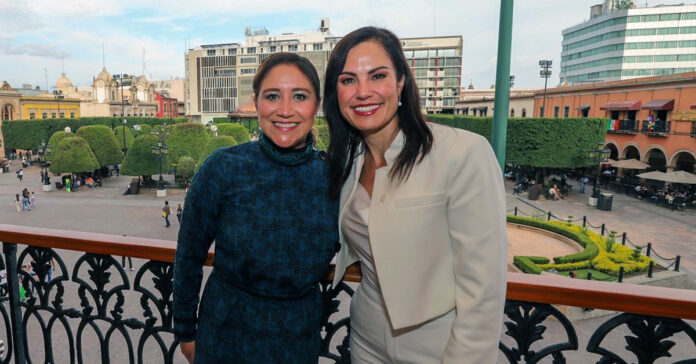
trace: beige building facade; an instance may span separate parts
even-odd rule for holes
[[[206,123],[217,117],[225,117],[238,111],[252,96],[252,81],[259,65],[272,54],[279,52],[294,52],[310,60],[320,76],[324,75],[330,52],[341,38],[331,35],[328,19],[322,19],[318,29],[298,34],[270,34],[265,28],[256,30],[245,29],[245,42],[241,43],[228,43],[204,45],[190,50],[185,55],[185,70],[186,78],[184,86],[185,113],[193,121]],[[439,112],[454,113],[461,77],[461,64],[462,36],[448,37],[416,38],[402,39],[402,45],[407,59],[411,66],[416,81],[420,89],[423,110],[428,113]],[[323,81],[321,87],[323,93]]]
[[[462,90],[459,99],[456,103],[456,109],[455,114],[462,115],[489,117],[494,115],[495,89],[474,89],[471,84],[468,89]],[[510,93],[508,117],[533,117],[534,93],[538,90],[534,89],[511,89]]]

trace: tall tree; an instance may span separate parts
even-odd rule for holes
[[[48,169],[54,174],[68,173],[91,172],[100,167],[96,157],[85,139],[71,136],[62,139],[55,148],[55,152],[52,155],[52,163]]]
[[[119,164],[123,159],[123,154],[121,150],[114,134],[108,126],[102,125],[90,125],[81,127],[77,131],[76,136],[84,138],[87,142],[97,158],[100,166],[105,166]]]
[[[154,154],[151,148],[157,145],[158,139],[156,135],[149,134],[136,137],[131,148],[128,149],[126,157],[122,164],[121,174],[135,176],[142,176],[146,179],[155,174],[159,174],[159,169],[160,163],[159,156]],[[170,169],[169,159],[165,156],[162,162],[162,170],[166,171]]]

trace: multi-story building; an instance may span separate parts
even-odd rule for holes
[[[475,89],[472,83],[468,88],[460,91],[459,99],[456,103],[455,114],[475,116],[494,116],[495,107],[495,84],[489,89]],[[511,117],[531,117],[533,113],[535,89],[511,89],[509,96],[509,111],[508,115]]]
[[[655,76],[694,71],[696,64],[696,5],[659,6],[618,10],[614,8],[613,1],[605,0],[603,4],[592,6],[590,20],[563,30],[562,52],[560,78],[562,82],[574,85],[590,82],[603,82],[650,76]]]
[[[157,105],[157,110],[156,117],[179,117],[178,106],[178,102],[176,98],[170,97],[166,91],[165,91],[155,93],[155,98]]]
[[[606,148],[610,150],[612,159],[638,159],[650,165],[649,170],[655,169],[664,171],[683,170],[693,173],[696,169],[696,107],[696,72],[677,74],[608,82],[589,85],[565,86],[548,89],[546,93],[546,104],[551,116],[556,118],[575,117],[585,117],[602,118],[607,120]],[[540,115],[544,99],[543,89],[535,93],[535,116]]]
[[[463,43],[462,36],[445,36],[441,37],[421,38],[402,38],[402,46],[407,60],[411,65],[412,73],[419,89],[422,109],[427,113],[453,113],[458,99],[461,81],[462,47]]]
[[[331,36],[328,19],[322,19],[318,29],[298,34],[291,33],[272,35],[264,28],[257,30],[245,29],[245,44],[230,43],[203,45],[188,51],[185,58],[186,79],[185,88],[185,106],[186,114],[193,121],[207,123],[215,117],[224,117],[238,109],[250,99],[252,94],[252,81],[259,64],[275,52],[294,52],[309,59],[316,68],[318,73],[323,76],[331,50],[342,37]],[[453,114],[461,79],[461,62],[462,36],[453,37],[413,38],[403,39],[403,46],[406,57],[411,64],[414,76],[420,88],[423,109],[427,112],[449,112]]]

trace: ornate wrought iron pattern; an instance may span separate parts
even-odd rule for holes
[[[613,352],[601,346],[603,340],[612,331],[625,324],[634,336],[625,336],[627,350],[635,355],[638,364],[652,364],[658,359],[664,357],[671,357],[670,350],[675,346],[675,342],[668,339],[677,333],[683,332],[690,338],[694,346],[692,353],[696,352],[696,330],[680,319],[663,318],[637,315],[624,313],[614,317],[603,324],[597,329],[588,342],[587,351],[603,356],[597,364],[607,364],[611,363],[626,364],[626,361]],[[696,354],[694,358],[679,361],[674,364],[696,364]]]

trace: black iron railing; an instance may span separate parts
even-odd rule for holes
[[[618,128],[613,129],[606,131],[609,133],[636,133],[638,130],[639,121],[635,120],[625,119],[621,120],[618,120],[619,123]]]
[[[670,132],[670,126],[671,122],[667,120],[661,120],[657,119],[659,120],[655,120],[651,123],[646,120],[643,121],[642,125],[641,132],[648,135],[655,135],[666,134]]]
[[[175,242],[48,229],[0,225],[0,239],[3,243],[4,259],[0,260],[8,278],[0,290],[0,314],[4,327],[5,353],[0,362],[5,363],[63,362],[74,363],[168,363],[183,362],[172,329],[172,283]],[[687,359],[696,360],[696,331],[685,320],[696,320],[696,291],[568,279],[555,276],[543,276],[509,273],[503,337],[499,346],[501,359],[511,363],[566,362],[566,356],[580,349],[580,340],[573,324],[558,307],[568,306],[614,310],[624,313],[610,317],[591,334],[583,352],[597,354],[603,363],[652,363],[654,359],[675,353],[689,353]],[[353,293],[352,285],[344,282],[335,288],[331,287],[329,275],[321,287],[324,300],[322,362],[349,363],[349,319],[346,315],[348,304]],[[116,258],[122,255],[145,259],[145,263],[134,273],[127,272]],[[350,267],[344,281],[357,282],[361,279],[359,267]],[[618,333],[626,338],[617,348],[606,336]],[[560,332],[544,335],[548,326],[560,324]],[[212,262],[212,251],[206,263]],[[681,340],[672,341],[676,334]]]

